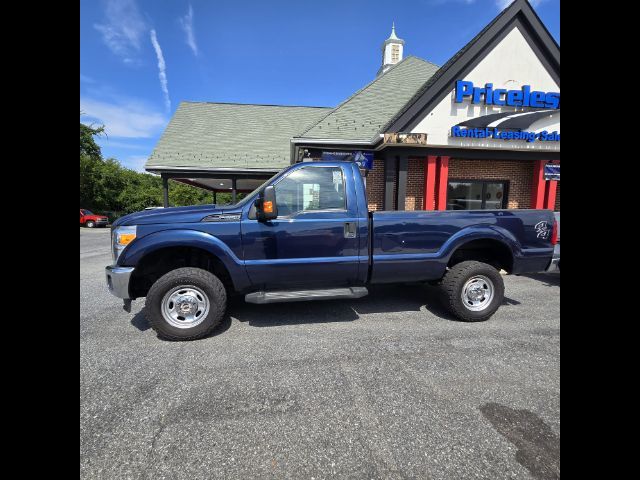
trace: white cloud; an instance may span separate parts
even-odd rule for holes
[[[125,160],[121,161],[121,164],[127,168],[132,169],[139,172],[145,172],[144,166],[149,156],[143,155],[134,155],[126,158]]]
[[[169,111],[171,107],[167,82],[166,69],[166,65],[164,59],[162,50],[158,42],[155,29],[151,29],[151,41],[155,50],[158,62],[159,77],[162,91],[163,91],[166,111]]]
[[[198,56],[198,47],[196,42],[193,24],[193,9],[190,3],[189,5],[189,9],[187,14],[183,17],[179,18],[180,23],[186,35],[186,41],[189,46],[193,52],[195,56]]]
[[[84,123],[105,124],[105,131],[108,137],[141,138],[149,138],[160,133],[168,121],[164,115],[135,100],[123,100],[112,103],[88,97],[80,98],[80,109],[83,114],[80,120]]]
[[[142,150],[149,149],[149,146],[146,144],[140,144],[128,142],[120,141],[115,141],[110,138],[104,137],[102,141],[102,145],[114,148],[120,148],[134,150]]]
[[[496,0],[495,2],[497,6],[500,10],[502,10],[509,6],[515,0]],[[545,1],[546,0],[529,0],[530,5],[535,8],[536,7]]]
[[[102,34],[103,40],[108,47],[127,64],[136,64],[140,62],[139,57],[142,47],[142,39],[149,30],[152,45],[156,54],[159,73],[160,84],[163,94],[166,111],[170,111],[171,106],[166,71],[166,65],[161,47],[158,41],[155,29],[151,29],[141,14],[135,0],[106,0],[105,19],[103,23],[93,25]],[[189,13],[185,17],[185,23],[192,35],[187,34],[197,51],[192,25],[193,11],[190,5]]]
[[[105,22],[101,24],[95,24],[94,26],[102,35],[103,40],[113,53],[122,58],[125,63],[136,63],[136,55],[140,52],[143,36],[148,29],[147,25],[139,11],[135,0],[107,0],[105,12]]]
[[[80,75],[80,82],[82,83],[86,83],[91,84],[95,83],[95,80],[92,78],[88,76],[81,74]]]

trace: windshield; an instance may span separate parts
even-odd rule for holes
[[[91,211],[87,210],[83,210],[83,215],[93,215],[93,213]]]
[[[235,204],[236,207],[241,207],[245,205],[253,196],[263,188],[269,184],[273,179],[281,173],[280,171],[273,176],[267,180],[265,182],[248,194],[245,197]]]

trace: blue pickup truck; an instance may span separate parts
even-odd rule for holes
[[[409,282],[427,282],[439,285],[445,305],[455,317],[465,321],[487,320],[503,302],[504,286],[500,270],[513,274],[544,271],[550,266],[554,249],[556,227],[553,212],[546,210],[402,211],[369,212],[364,182],[357,164],[346,162],[300,162],[281,171],[235,205],[226,206],[206,205],[170,208],[138,212],[118,219],[112,226],[112,249],[114,264],[105,268],[108,289],[124,301],[124,308],[129,312],[132,300],[146,296],[146,314],[151,325],[161,337],[177,340],[197,339],[209,334],[223,319],[229,295],[243,294],[247,302],[262,303],[362,297],[367,294],[367,285]]]

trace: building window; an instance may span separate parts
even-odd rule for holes
[[[468,210],[491,209],[501,209],[506,208],[507,204],[508,188],[508,182],[504,181],[462,180],[450,180],[448,183],[447,196],[447,210]]]
[[[395,45],[392,45],[392,62],[397,62],[399,59],[399,46]]]

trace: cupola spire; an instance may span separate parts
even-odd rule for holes
[[[397,63],[402,60],[403,54],[404,40],[397,37],[395,29],[395,20],[392,24],[392,28],[390,36],[382,43],[382,65],[378,71],[377,75],[384,73]]]

